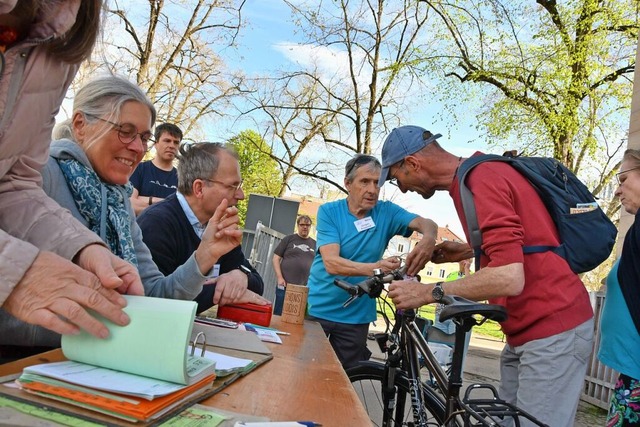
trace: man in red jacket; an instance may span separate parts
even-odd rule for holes
[[[500,396],[553,427],[572,427],[592,347],[593,333],[593,313],[588,294],[578,275],[573,272],[563,258],[550,251],[523,255],[523,246],[541,245],[556,246],[560,244],[557,229],[542,201],[527,179],[509,165],[501,162],[485,162],[473,168],[467,176],[466,182],[474,197],[478,221],[483,239],[480,271],[454,281],[432,285],[407,281],[393,282],[389,294],[397,308],[412,308],[439,301],[443,295],[456,295],[475,300],[485,300],[505,306],[509,317],[501,326],[508,340],[501,356],[501,375]],[[435,141],[439,136],[417,126],[404,126],[393,130],[386,139],[382,151],[382,170],[379,186],[389,179],[403,191],[414,191],[429,199],[437,191],[449,191],[468,239],[468,235],[456,172],[464,159],[447,152]],[[436,262],[454,262],[474,255],[468,245],[445,241],[436,252]]]

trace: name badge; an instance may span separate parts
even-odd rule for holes
[[[211,278],[217,278],[219,275],[220,268],[220,264],[215,264],[212,269],[210,274],[206,277]]]
[[[354,222],[356,229],[360,232],[370,229],[375,227],[375,224],[371,217],[367,217],[362,219],[361,219]]]

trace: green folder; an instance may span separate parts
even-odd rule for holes
[[[109,328],[110,336],[106,339],[99,339],[83,331],[77,335],[62,335],[62,351],[67,359],[114,370],[185,385],[193,383],[214,372],[215,365],[213,361],[193,355],[187,355],[197,304],[192,301],[177,300],[138,296],[125,296],[128,304],[124,309],[131,319],[130,325],[122,327],[98,316]]]

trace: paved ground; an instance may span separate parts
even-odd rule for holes
[[[497,387],[499,380],[499,358],[500,352],[504,345],[501,341],[489,338],[473,335],[470,344],[465,363],[465,368],[464,379],[465,383],[487,383],[492,384]],[[578,410],[574,427],[596,427],[605,425],[606,415],[605,411],[588,403],[581,401]],[[373,353],[372,358],[377,358],[381,360],[382,356],[377,345],[374,341],[368,340],[369,348]]]

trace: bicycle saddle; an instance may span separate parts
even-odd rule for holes
[[[444,296],[442,302],[445,306],[440,314],[440,321],[444,321],[453,318],[466,318],[476,314],[480,315],[488,319],[500,322],[505,321],[507,317],[506,309],[500,305],[480,303],[457,296],[454,295]]]

